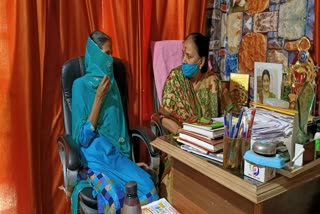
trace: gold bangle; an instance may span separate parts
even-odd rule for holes
[[[180,132],[181,128],[178,128],[175,134],[175,135],[179,135],[179,130]]]

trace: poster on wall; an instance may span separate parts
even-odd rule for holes
[[[281,95],[282,73],[282,64],[272,63],[259,62],[255,62],[254,65],[254,101],[256,102],[263,103],[263,99],[266,98],[276,98],[281,99]]]

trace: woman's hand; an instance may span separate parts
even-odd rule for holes
[[[105,75],[102,80],[97,89],[96,97],[100,99],[103,99],[107,93],[108,90],[110,85],[110,77],[106,75]]]
[[[146,163],[142,162],[137,162],[139,163],[135,163],[140,167],[141,167],[145,169],[149,169],[149,167]]]
[[[190,116],[192,117],[188,118],[186,122],[190,123],[194,123],[198,122],[198,119],[200,119],[196,116]]]
[[[94,102],[92,107],[91,112],[88,118],[91,122],[93,127],[95,127],[92,129],[95,129],[97,125],[98,118],[102,103],[103,103],[103,99],[107,93],[108,90],[110,85],[110,77],[106,75],[105,75],[102,80],[97,89],[97,90]]]

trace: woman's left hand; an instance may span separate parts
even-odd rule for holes
[[[149,169],[149,167],[146,163],[142,162],[135,163],[138,165],[138,166],[146,169]]]

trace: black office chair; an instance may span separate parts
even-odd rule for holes
[[[65,134],[58,137],[58,145],[61,162],[63,167],[64,187],[67,196],[70,197],[73,189],[73,185],[77,178],[79,170],[82,169],[80,158],[79,148],[72,137],[72,111],[71,107],[72,95],[72,87],[74,80],[84,75],[85,74],[84,57],[76,57],[65,62],[62,68],[61,79],[62,95],[62,99],[64,119]],[[152,130],[142,127],[141,128],[129,129],[129,134],[132,147],[132,158],[134,162],[139,161],[139,157],[140,145],[145,145],[148,151],[150,162],[149,166],[151,170],[147,170],[151,175],[156,186],[157,186],[159,180],[158,176],[160,159],[159,158],[159,151],[150,145],[150,142],[157,137],[150,131]],[[127,74],[125,66],[120,59],[114,58],[114,75],[120,91],[123,106],[127,123],[128,125],[128,99]],[[92,197],[92,188],[84,188],[79,194],[79,213],[97,213],[97,199]]]

